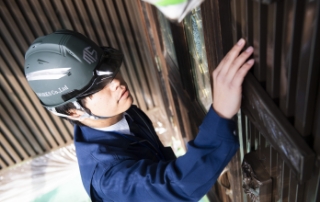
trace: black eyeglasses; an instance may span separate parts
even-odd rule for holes
[[[104,54],[101,58],[99,63],[95,69],[94,68],[93,76],[91,80],[88,85],[83,88],[79,90],[75,90],[66,94],[62,95],[62,100],[67,101],[73,98],[81,99],[88,96],[93,94],[101,90],[109,83],[110,83],[117,74],[123,61],[123,56],[122,52],[113,48],[109,47],[102,47]]]

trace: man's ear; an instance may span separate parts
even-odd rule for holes
[[[69,118],[75,120],[79,120],[79,116],[80,118],[85,112],[82,111],[77,109],[70,109],[68,110],[69,114]]]

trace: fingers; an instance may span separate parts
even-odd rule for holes
[[[245,43],[244,39],[240,39],[238,42],[228,53],[213,72],[213,108],[215,109],[219,116],[226,118],[231,118],[239,109],[241,102],[241,98],[242,84],[245,77],[248,72],[253,65],[255,60],[251,59],[247,62],[245,61],[249,58],[253,51],[252,47],[247,48],[246,50],[242,52]]]
[[[244,64],[242,66],[236,73],[232,81],[231,85],[235,87],[237,87],[241,86],[244,79],[246,75],[250,69],[253,65],[254,63],[254,59],[251,59]]]
[[[235,59],[231,65],[228,72],[227,73],[227,78],[230,79],[234,78],[235,75],[239,68],[243,65],[253,52],[253,47],[250,46]]]
[[[245,40],[244,39],[240,39],[228,53],[220,63],[217,68],[213,73],[213,77],[215,81],[222,80],[230,84],[234,87],[239,87],[241,86],[245,76],[253,65],[254,64],[254,60],[252,59],[248,61],[247,60],[253,52],[255,50],[251,46],[241,53],[242,50],[245,44]]]
[[[245,40],[241,38],[233,47],[222,60],[219,65],[217,69],[218,72],[222,71],[226,72],[230,69],[225,67],[230,67],[231,63],[239,56],[239,54],[243,48],[245,44]]]

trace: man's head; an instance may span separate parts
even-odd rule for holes
[[[31,87],[41,101],[42,105],[57,115],[66,117],[77,120],[83,120],[87,118],[96,119],[103,119],[115,116],[129,108],[132,103],[132,98],[127,90],[127,86],[120,75],[119,70],[122,63],[123,57],[121,52],[112,48],[101,47],[97,46],[94,42],[81,34],[70,30],[60,30],[50,34],[36,39],[27,51],[25,55],[25,75]],[[125,97],[129,99],[122,99]]]

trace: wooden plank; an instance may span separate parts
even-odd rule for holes
[[[92,18],[90,18],[89,14],[91,13],[87,12],[86,7],[83,3],[83,1],[73,1],[74,8],[76,9],[76,13],[73,13],[73,18],[77,18],[81,24],[81,26],[84,30],[84,32],[83,32],[85,35],[96,43],[99,44],[101,44],[101,42],[97,40],[97,37],[96,37],[94,24],[92,24]]]
[[[195,102],[191,102],[191,99],[189,95],[186,91],[184,91],[183,87],[180,81],[179,82],[180,76],[179,71],[175,68],[172,66],[168,65],[168,76],[170,84],[174,90],[178,95],[186,109],[188,109],[191,114],[192,114],[192,118],[197,126],[199,126],[200,125],[202,120],[205,115],[205,113],[200,106],[201,105],[197,105]]]
[[[242,188],[242,174],[241,165],[242,161],[240,151],[239,149],[238,151],[231,160],[228,165],[230,176],[230,178],[228,178],[230,182],[230,190],[232,190],[232,195],[230,195],[231,201],[236,202],[241,202],[245,194]]]
[[[307,180],[310,178],[315,156],[313,152],[284,116],[278,109],[278,108],[271,99],[261,87],[251,73],[249,73],[246,78],[243,85],[243,97],[242,108],[251,121],[277,151],[286,162],[290,168],[294,171],[298,178],[298,182],[302,182]]]
[[[244,151],[243,149],[244,145],[243,136],[244,134],[243,129],[244,131],[243,127],[242,114],[241,108],[237,114],[237,133],[239,141],[240,149],[239,147],[240,155],[240,161],[241,163],[244,157]]]
[[[288,201],[289,185],[290,170],[283,160],[281,159],[282,168],[281,173],[281,186],[278,187],[278,189],[281,194],[281,200],[284,201]]]
[[[306,185],[304,189],[304,198],[300,201],[312,202],[316,202],[320,201],[320,167],[317,167],[313,173],[313,175],[312,179],[307,182]]]
[[[245,154],[250,153],[252,145],[250,144],[252,143],[251,140],[251,133],[250,122],[247,116],[245,116],[245,141],[246,147]]]
[[[35,11],[34,13],[30,6],[29,1],[19,0],[17,2],[20,8],[24,8],[22,9],[21,10],[22,14],[24,19],[25,19],[27,24],[31,30],[35,37],[42,36],[44,35],[44,33],[40,25],[38,20],[40,20],[35,15]]]
[[[259,132],[260,142],[261,148],[263,149],[267,148],[269,143],[267,142],[263,135]]]
[[[284,7],[284,20],[282,42],[281,66],[280,89],[281,94],[280,99],[280,107],[282,111],[287,117],[291,117],[294,115],[294,111],[296,94],[296,89],[298,70],[299,59],[301,44],[301,39],[302,27],[304,11],[304,1],[296,1],[286,0]]]
[[[298,189],[297,193],[301,193],[296,195],[299,196],[297,202],[303,201],[307,202],[311,201],[319,201],[319,199],[317,200],[317,194],[319,191],[319,185],[320,181],[319,174],[320,168],[318,167],[317,167],[313,170],[312,174],[312,178],[305,183],[301,185],[298,184]]]
[[[296,97],[295,108],[295,127],[299,132],[303,136],[307,136],[311,135],[313,124],[314,114],[317,96],[317,90],[320,77],[320,59],[318,56],[320,49],[320,5],[320,1],[307,1],[306,4],[306,8],[304,20],[304,24],[302,38],[302,46],[299,63],[299,68],[298,73]]]
[[[141,3],[141,7],[145,10],[145,17],[148,21],[150,26],[148,34],[149,37],[150,51],[152,51],[154,56],[156,56],[157,62],[159,73],[159,77],[161,77],[162,83],[163,88],[161,88],[164,99],[167,104],[166,107],[166,111],[171,120],[169,121],[172,121],[176,119],[176,114],[177,114],[175,105],[174,104],[172,92],[169,81],[170,80],[168,76],[168,68],[167,63],[161,49],[161,34],[158,19],[156,14],[157,10],[149,4],[145,3]],[[180,137],[182,137],[180,133]]]
[[[262,149],[266,148],[265,147],[264,142],[264,138],[262,134],[257,130],[258,141],[256,141],[257,145],[257,152],[259,159],[263,161],[265,158],[265,157],[262,153]]]
[[[17,127],[16,123],[13,122],[12,118],[9,119],[5,117],[10,117],[9,115],[2,106],[3,105],[0,105],[0,109],[1,113],[0,116],[4,123],[8,128],[10,132],[8,135],[9,136],[13,136],[24,149],[28,156],[35,156],[36,154],[36,153],[31,145],[31,144],[26,138],[21,131],[20,128]],[[23,131],[26,133],[28,133],[28,131]],[[29,132],[29,136],[31,136],[30,134]],[[7,119],[4,119],[5,118]]]
[[[251,129],[252,133],[252,142],[251,140],[252,144],[251,142],[252,146],[252,149],[255,151],[259,150],[260,145],[260,141],[259,132],[254,126],[253,124],[250,124]]]
[[[7,167],[6,163],[2,160],[2,159],[0,154],[0,171],[6,169]]]
[[[242,0],[241,5],[241,10],[243,11],[242,16],[241,24],[242,30],[242,36],[247,42],[246,46],[253,46],[255,45],[254,40],[254,28],[253,19],[254,21],[253,12],[253,1],[249,0]]]
[[[183,104],[179,98],[180,97],[175,96],[172,98],[174,98],[176,109],[177,114],[176,121],[177,121],[181,124],[176,124],[183,127],[178,127],[178,130],[181,131],[182,139],[183,137],[186,141],[190,141],[194,139],[194,137],[192,134],[190,126],[191,126],[189,119],[189,117],[188,110],[184,108]]]
[[[232,19],[233,41],[234,43],[239,40],[242,36],[241,35],[241,23],[240,25],[242,12],[240,5],[240,1],[238,0],[232,0],[230,1],[231,7]]]
[[[211,72],[217,67],[219,62],[222,58],[222,55],[220,59],[220,53],[222,53],[222,47],[221,42],[222,41],[217,38],[221,36],[216,36],[216,35],[220,34],[215,31],[219,29],[220,23],[216,20],[217,18],[218,13],[212,10],[216,9],[212,1],[204,1],[201,6],[202,22],[203,28],[204,40],[205,44],[211,44],[205,46],[206,50],[208,67],[209,68],[209,72]],[[211,79],[211,84],[212,82],[212,76]],[[212,20],[214,19],[215,21]]]
[[[183,90],[186,91],[191,101],[193,101],[197,99],[195,84],[194,78],[192,74],[193,70],[192,69],[192,64],[189,52],[189,49],[186,35],[185,28],[183,23],[176,24],[170,23],[170,25],[172,32],[173,42],[175,47],[179,47],[179,52],[177,49],[176,51],[176,55],[177,57],[179,74],[180,76],[176,78],[178,82],[182,83]]]
[[[5,107],[5,109],[4,110],[1,106],[1,112],[5,110],[8,117],[8,118],[12,119],[15,126],[16,127],[20,130],[22,134],[25,138],[30,144],[33,149],[37,154],[41,154],[44,150],[44,148],[42,148],[42,145],[49,147],[46,141],[40,136],[38,140],[33,132],[28,126],[25,122],[26,121],[22,120],[20,115],[15,107],[10,102],[4,94],[2,90],[3,89],[0,89],[0,93],[1,101],[0,100],[1,105]],[[36,128],[31,128],[34,129]]]
[[[105,5],[105,2],[101,0],[96,0],[98,1],[94,1],[94,2],[96,9],[95,11],[98,19],[100,20],[98,21],[97,19],[95,22],[97,27],[99,23],[100,28],[98,32],[98,37],[102,38],[100,39],[102,43],[101,45],[108,46],[110,46],[117,49],[121,49],[118,47],[120,47],[118,42],[115,36],[114,26],[111,21],[110,19],[109,12],[106,12],[107,9]],[[90,4],[89,6],[89,10],[93,9]]]
[[[281,47],[283,19],[283,1],[278,1],[268,6],[268,17],[267,24],[268,22],[267,36],[266,67],[267,65],[266,76],[266,90],[271,97],[274,101],[278,102],[280,91],[279,92],[280,86],[280,81],[281,51]]]
[[[278,155],[277,162],[277,169],[276,176],[274,177],[278,178],[276,180],[277,184],[276,182],[276,188],[277,196],[276,201],[282,201],[283,196],[282,192],[283,184],[283,173],[284,175],[283,170],[284,162]]]
[[[0,11],[1,9],[0,16],[0,26],[1,28],[5,28],[6,27],[9,31],[9,32],[16,43],[17,46],[20,51],[20,53],[24,53],[24,52],[28,47],[27,40],[26,42],[25,37],[27,34],[26,35],[22,34],[19,30],[19,28],[12,16],[9,12],[7,8],[8,7],[0,6]],[[7,33],[3,33],[4,35]],[[16,50],[15,50],[15,51],[19,52]],[[3,37],[6,38],[8,37]]]
[[[262,140],[259,149],[260,159],[265,167],[266,171],[268,172],[270,176],[272,175],[271,170],[271,160],[272,156],[270,144],[265,140],[264,136],[260,133],[259,133],[261,140]]]
[[[278,201],[279,199],[279,195],[277,189],[277,176],[278,158],[278,153],[270,144],[270,175],[272,178],[273,179],[272,184],[273,189],[272,196],[272,201]]]
[[[15,163],[10,156],[4,149],[0,143],[0,148],[1,160],[2,158],[8,167],[14,165]]]
[[[77,14],[73,1],[66,0],[62,0],[62,5],[65,11],[67,16],[68,16],[67,19],[69,20],[72,27],[72,30],[74,30],[83,34],[86,35],[84,28]],[[58,1],[57,2],[58,4]]]
[[[243,142],[242,143],[241,149],[243,150],[242,153],[243,156],[241,157],[242,159],[240,160],[243,160],[244,156],[247,152],[247,146],[248,148],[247,141],[247,132],[246,121],[246,117],[242,110],[241,111],[241,118],[242,134],[242,139],[240,136],[239,140]]]
[[[304,184],[297,184],[297,188],[295,194],[296,192],[296,200],[297,202],[300,201],[307,201],[305,200],[304,199],[306,193],[305,190],[305,184],[307,183],[302,183]],[[314,192],[312,193],[314,193],[318,192],[316,191]]]
[[[296,177],[293,172],[290,171],[289,186],[288,202],[289,201],[297,201],[296,198],[296,193],[298,184],[296,178]]]
[[[255,64],[253,68],[255,77],[256,77],[259,82],[265,82],[266,78],[266,63],[267,31],[267,6],[263,4],[253,1],[253,8],[252,12],[253,16],[253,38],[254,44],[252,44],[254,47],[254,53],[253,53],[255,61]],[[246,26],[248,25],[243,25]]]
[[[14,162],[15,163],[19,163],[21,162],[21,158],[18,154],[17,152],[6,139],[1,131],[0,132],[0,143],[2,146],[7,152],[9,156],[10,154],[10,156]],[[2,124],[2,120],[1,122],[0,126]]]
[[[21,72],[23,71],[24,62],[23,64],[24,58],[23,53],[17,50],[19,50],[19,49],[17,45],[17,41],[14,41],[16,40],[12,38],[12,35],[8,29],[8,27],[3,23],[2,19],[0,19],[0,23],[2,35],[3,38],[0,39],[0,42],[4,50],[2,51],[7,51],[6,54],[10,54],[10,59],[15,60],[15,61],[17,64],[16,66],[11,69],[15,69],[13,70]],[[5,55],[5,54],[3,55],[4,57]]]
[[[98,45],[101,46],[107,46],[108,43],[106,37],[105,33],[103,29],[101,29],[103,22],[104,24],[104,20],[103,18],[99,18],[98,13],[96,9],[100,7],[103,7],[103,3],[100,1],[84,1],[84,5],[87,11],[89,19],[90,19],[91,26],[86,26],[87,28],[91,28],[97,36],[96,39]],[[80,2],[79,0],[78,4]]]
[[[320,123],[319,125],[320,121],[320,84],[319,82],[317,96],[317,102],[316,100],[317,106],[315,108],[315,112],[313,128],[313,138],[314,136],[313,148],[317,155],[317,165],[320,166]]]
[[[22,32],[23,29],[23,36],[26,40],[29,45],[34,39],[34,36],[32,31],[31,30],[22,13],[22,10],[21,10],[16,2],[17,1],[13,1],[7,0],[3,2],[7,5],[5,6],[0,6],[1,11],[3,11],[2,9],[8,8],[8,9],[10,13],[9,15],[13,17],[15,22],[18,26],[20,28],[15,31],[17,32]],[[3,19],[7,18],[5,17],[1,18]]]
[[[61,25],[61,29],[68,29],[73,30],[73,26],[69,18],[68,14],[62,1],[61,1],[55,0],[57,1],[51,1],[52,3],[53,9],[59,12],[56,12],[58,21]],[[56,25],[55,27],[59,28],[60,30],[60,27]],[[51,2],[49,1],[42,1],[45,2]]]
[[[25,159],[29,158],[28,154],[26,153],[24,149],[18,141],[15,136],[13,136],[11,132],[8,128],[3,122],[1,118],[0,121],[0,130],[3,135],[6,139],[7,142],[14,147],[14,149],[21,160],[25,160]]]
[[[174,125],[176,125],[178,130],[181,131],[181,134],[183,138],[188,138],[194,139],[194,135],[192,134],[190,138],[190,134],[189,133],[189,137],[186,134],[185,127],[184,123],[185,123],[182,118],[182,110],[180,109],[180,105],[181,101],[173,89],[171,89],[173,93],[172,92],[173,97],[174,105],[176,109],[176,116],[174,120]],[[184,117],[187,118],[188,118],[188,116]],[[180,104],[179,101],[179,99],[180,100]]]
[[[62,29],[62,27],[61,20],[59,20],[58,15],[62,14],[61,13],[61,10],[55,9],[53,4],[52,1],[39,1],[41,5],[41,7],[46,15],[47,16],[49,16],[47,20],[51,26],[52,31],[56,31],[57,30]],[[64,19],[65,21],[67,20],[65,19]],[[56,2],[58,1],[53,1]]]
[[[320,201],[320,190],[319,192],[320,188],[320,171],[318,171],[318,182],[316,187],[317,187],[316,191],[317,189],[317,193],[315,193],[315,197],[314,198],[315,200],[313,201]]]
[[[65,145],[67,145],[71,143],[73,143],[73,136],[74,138],[73,132],[74,128],[72,124],[67,120],[62,120],[62,121],[66,127],[66,128],[68,132],[68,134],[65,134]]]
[[[44,35],[45,35],[49,34],[53,32],[53,28],[52,28],[50,23],[47,17],[47,15],[45,15],[44,10],[39,2],[39,0],[30,0],[29,2],[32,12],[35,16],[38,21],[38,23],[35,23],[35,21],[32,21],[35,26],[38,26],[42,30]],[[33,20],[32,18],[31,20]]]

